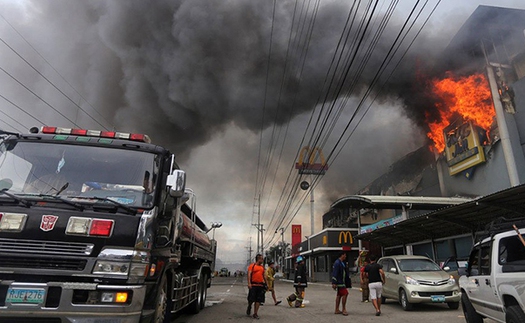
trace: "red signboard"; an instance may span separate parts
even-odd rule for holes
[[[302,238],[301,231],[301,225],[292,225],[292,232],[291,236],[292,246],[292,251],[296,251],[296,250],[299,246],[301,242],[301,236]]]

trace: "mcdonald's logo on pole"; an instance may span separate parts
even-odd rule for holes
[[[302,232],[301,225],[292,225],[292,248],[295,246],[300,244],[301,242],[301,238]]]
[[[328,168],[321,148],[317,147],[311,148],[306,146],[301,149],[299,159],[295,166],[295,168],[299,170],[299,174],[303,174],[324,175]],[[320,162],[315,163],[318,158]]]
[[[341,231],[339,234],[339,240],[338,240],[340,245],[344,242],[346,245],[349,241],[350,244],[353,244],[353,237],[350,231]]]

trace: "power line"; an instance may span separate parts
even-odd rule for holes
[[[82,95],[70,82],[66,80],[64,76],[42,55],[4,16],[0,14],[0,16],[24,41],[44,62],[53,69],[54,72],[72,89],[96,112],[106,123],[111,124],[96,108],[85,99]],[[82,111],[106,130],[108,129],[102,125],[83,109],[66,95],[61,91],[50,81],[46,78],[32,65],[28,62],[15,50],[10,46],[2,39],[1,39],[13,52],[23,60],[52,85]],[[113,129],[115,127],[112,125]]]

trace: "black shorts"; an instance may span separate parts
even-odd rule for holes
[[[248,298],[248,302],[252,303],[256,302],[260,303],[264,303],[265,301],[265,295],[266,289],[262,286],[253,286],[251,287],[253,288],[249,289]]]

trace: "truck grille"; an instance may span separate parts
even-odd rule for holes
[[[31,253],[59,255],[65,255],[86,256],[90,255],[95,245],[86,243],[78,243],[54,241],[25,240],[23,239],[12,239],[0,238],[0,253]]]
[[[49,258],[23,257],[16,257],[0,255],[0,266],[3,268],[19,268],[42,269],[61,270],[65,270],[82,271],[86,267],[87,259],[56,258]]]

